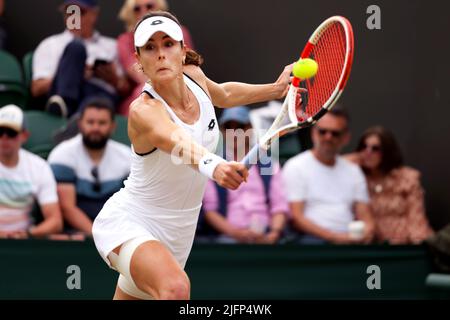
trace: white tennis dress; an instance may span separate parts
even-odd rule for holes
[[[184,268],[192,246],[207,178],[196,171],[186,164],[175,163],[170,154],[157,150],[143,156],[137,154],[133,151],[130,175],[125,182],[125,187],[113,195],[106,203],[96,218],[93,225],[93,235],[96,247],[104,260],[111,267],[108,256],[112,250],[127,241],[142,236],[151,236],[163,243],[172,253],[182,268]],[[215,111],[210,99],[200,86],[188,77],[184,76],[186,84],[198,100],[200,107],[200,116],[197,122],[191,125],[185,123],[180,120],[166,103],[154,90],[149,84],[145,85],[144,91],[164,104],[172,120],[179,126],[185,129],[194,139],[198,143],[202,145],[211,152],[215,152],[219,138],[219,131]]]

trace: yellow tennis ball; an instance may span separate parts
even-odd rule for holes
[[[295,63],[293,67],[293,71],[292,71],[294,76],[301,79],[308,79],[316,75],[316,74],[318,70],[318,65],[314,60],[309,58],[304,58],[306,59],[300,59]]]

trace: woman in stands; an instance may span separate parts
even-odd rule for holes
[[[360,139],[355,153],[348,158],[359,164],[365,173],[368,184],[374,221],[376,226],[375,237],[379,242],[388,242],[392,244],[418,244],[433,234],[425,213],[424,204],[424,192],[420,182],[420,174],[417,170],[403,165],[403,158],[399,146],[392,133],[383,127],[377,126],[366,130]]]

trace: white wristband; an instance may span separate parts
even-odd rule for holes
[[[226,162],[224,159],[212,153],[207,153],[200,159],[198,167],[199,167],[199,172],[213,180],[213,175],[214,171],[218,164],[223,163],[221,162]]]

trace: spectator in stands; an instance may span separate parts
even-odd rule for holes
[[[313,148],[288,160],[283,169],[283,175],[295,227],[304,234],[300,239],[300,243],[323,243],[327,242],[339,244],[365,242],[371,242],[374,227],[369,205],[369,200],[365,178],[360,168],[354,164],[344,159],[338,155],[341,149],[350,140],[348,113],[341,107],[337,106],[322,117],[312,129]],[[349,232],[349,224],[357,218],[365,223],[364,234],[359,238],[353,238]]]
[[[119,103],[119,96],[128,94],[130,87],[127,80],[118,62],[116,41],[111,38],[105,37],[95,30],[95,26],[99,12],[99,7],[96,0],[65,0],[61,7],[66,21],[66,30],[62,33],[51,36],[41,42],[34,53],[33,62],[33,78],[31,87],[32,95],[36,97],[46,95],[50,97],[46,107],[50,112],[65,116],[70,116],[76,112],[84,99],[91,96],[103,95],[109,98],[115,103]],[[77,26],[77,16],[80,20]],[[73,8],[80,8],[78,12]]]
[[[48,160],[55,175],[58,184],[57,188],[60,199],[63,216],[68,224],[67,232],[80,232],[90,235],[93,221],[108,198],[122,187],[124,179],[128,176],[131,152],[129,147],[111,140],[110,137],[115,128],[113,107],[107,99],[92,97],[82,108],[78,124],[80,133],[74,137],[56,146],[49,156]]]
[[[50,167],[43,159],[21,148],[28,136],[24,122],[24,115],[21,109],[13,104],[0,108],[0,238],[12,238],[41,237],[60,232],[63,224],[57,196],[56,183]],[[39,204],[43,217],[43,221],[34,226],[31,216],[35,198]]]
[[[377,241],[382,242],[386,241],[392,244],[417,244],[434,234],[425,215],[424,192],[420,182],[420,172],[404,165],[400,148],[393,134],[383,127],[377,126],[366,130],[358,142],[356,152],[348,157],[360,165],[365,174],[368,184],[371,201],[370,205],[372,210],[375,224],[375,237]]]
[[[219,186],[214,181],[209,180],[204,196],[203,211],[205,221],[217,232],[222,235],[217,240],[223,242],[260,243],[274,243],[278,241],[283,232],[287,218],[288,210],[288,204],[284,197],[279,164],[274,164],[272,169],[267,166],[273,163],[264,160],[263,164],[254,165],[250,170],[247,183],[243,184],[236,190],[228,190]],[[229,109],[225,109],[220,119],[221,129],[224,137],[225,157],[229,160],[239,161],[249,151],[251,126],[249,116],[249,109],[245,107],[236,107]]]
[[[118,47],[119,60],[122,67],[125,71],[128,77],[133,84],[133,90],[130,96],[123,100],[119,108],[119,113],[127,116],[128,114],[130,103],[142,93],[143,86],[147,80],[144,74],[137,66],[137,61],[135,57],[135,51],[133,33],[136,23],[147,13],[151,11],[168,11],[168,5],[166,0],[125,0],[119,14],[119,19],[123,21],[125,25],[126,31],[119,36],[117,41]],[[188,30],[185,26],[182,26],[184,40],[184,44],[188,47],[194,49],[192,38]]]
[[[0,0],[0,50],[4,50],[6,47],[6,42],[7,36],[6,31],[4,27],[3,19],[4,7],[4,0]]]

